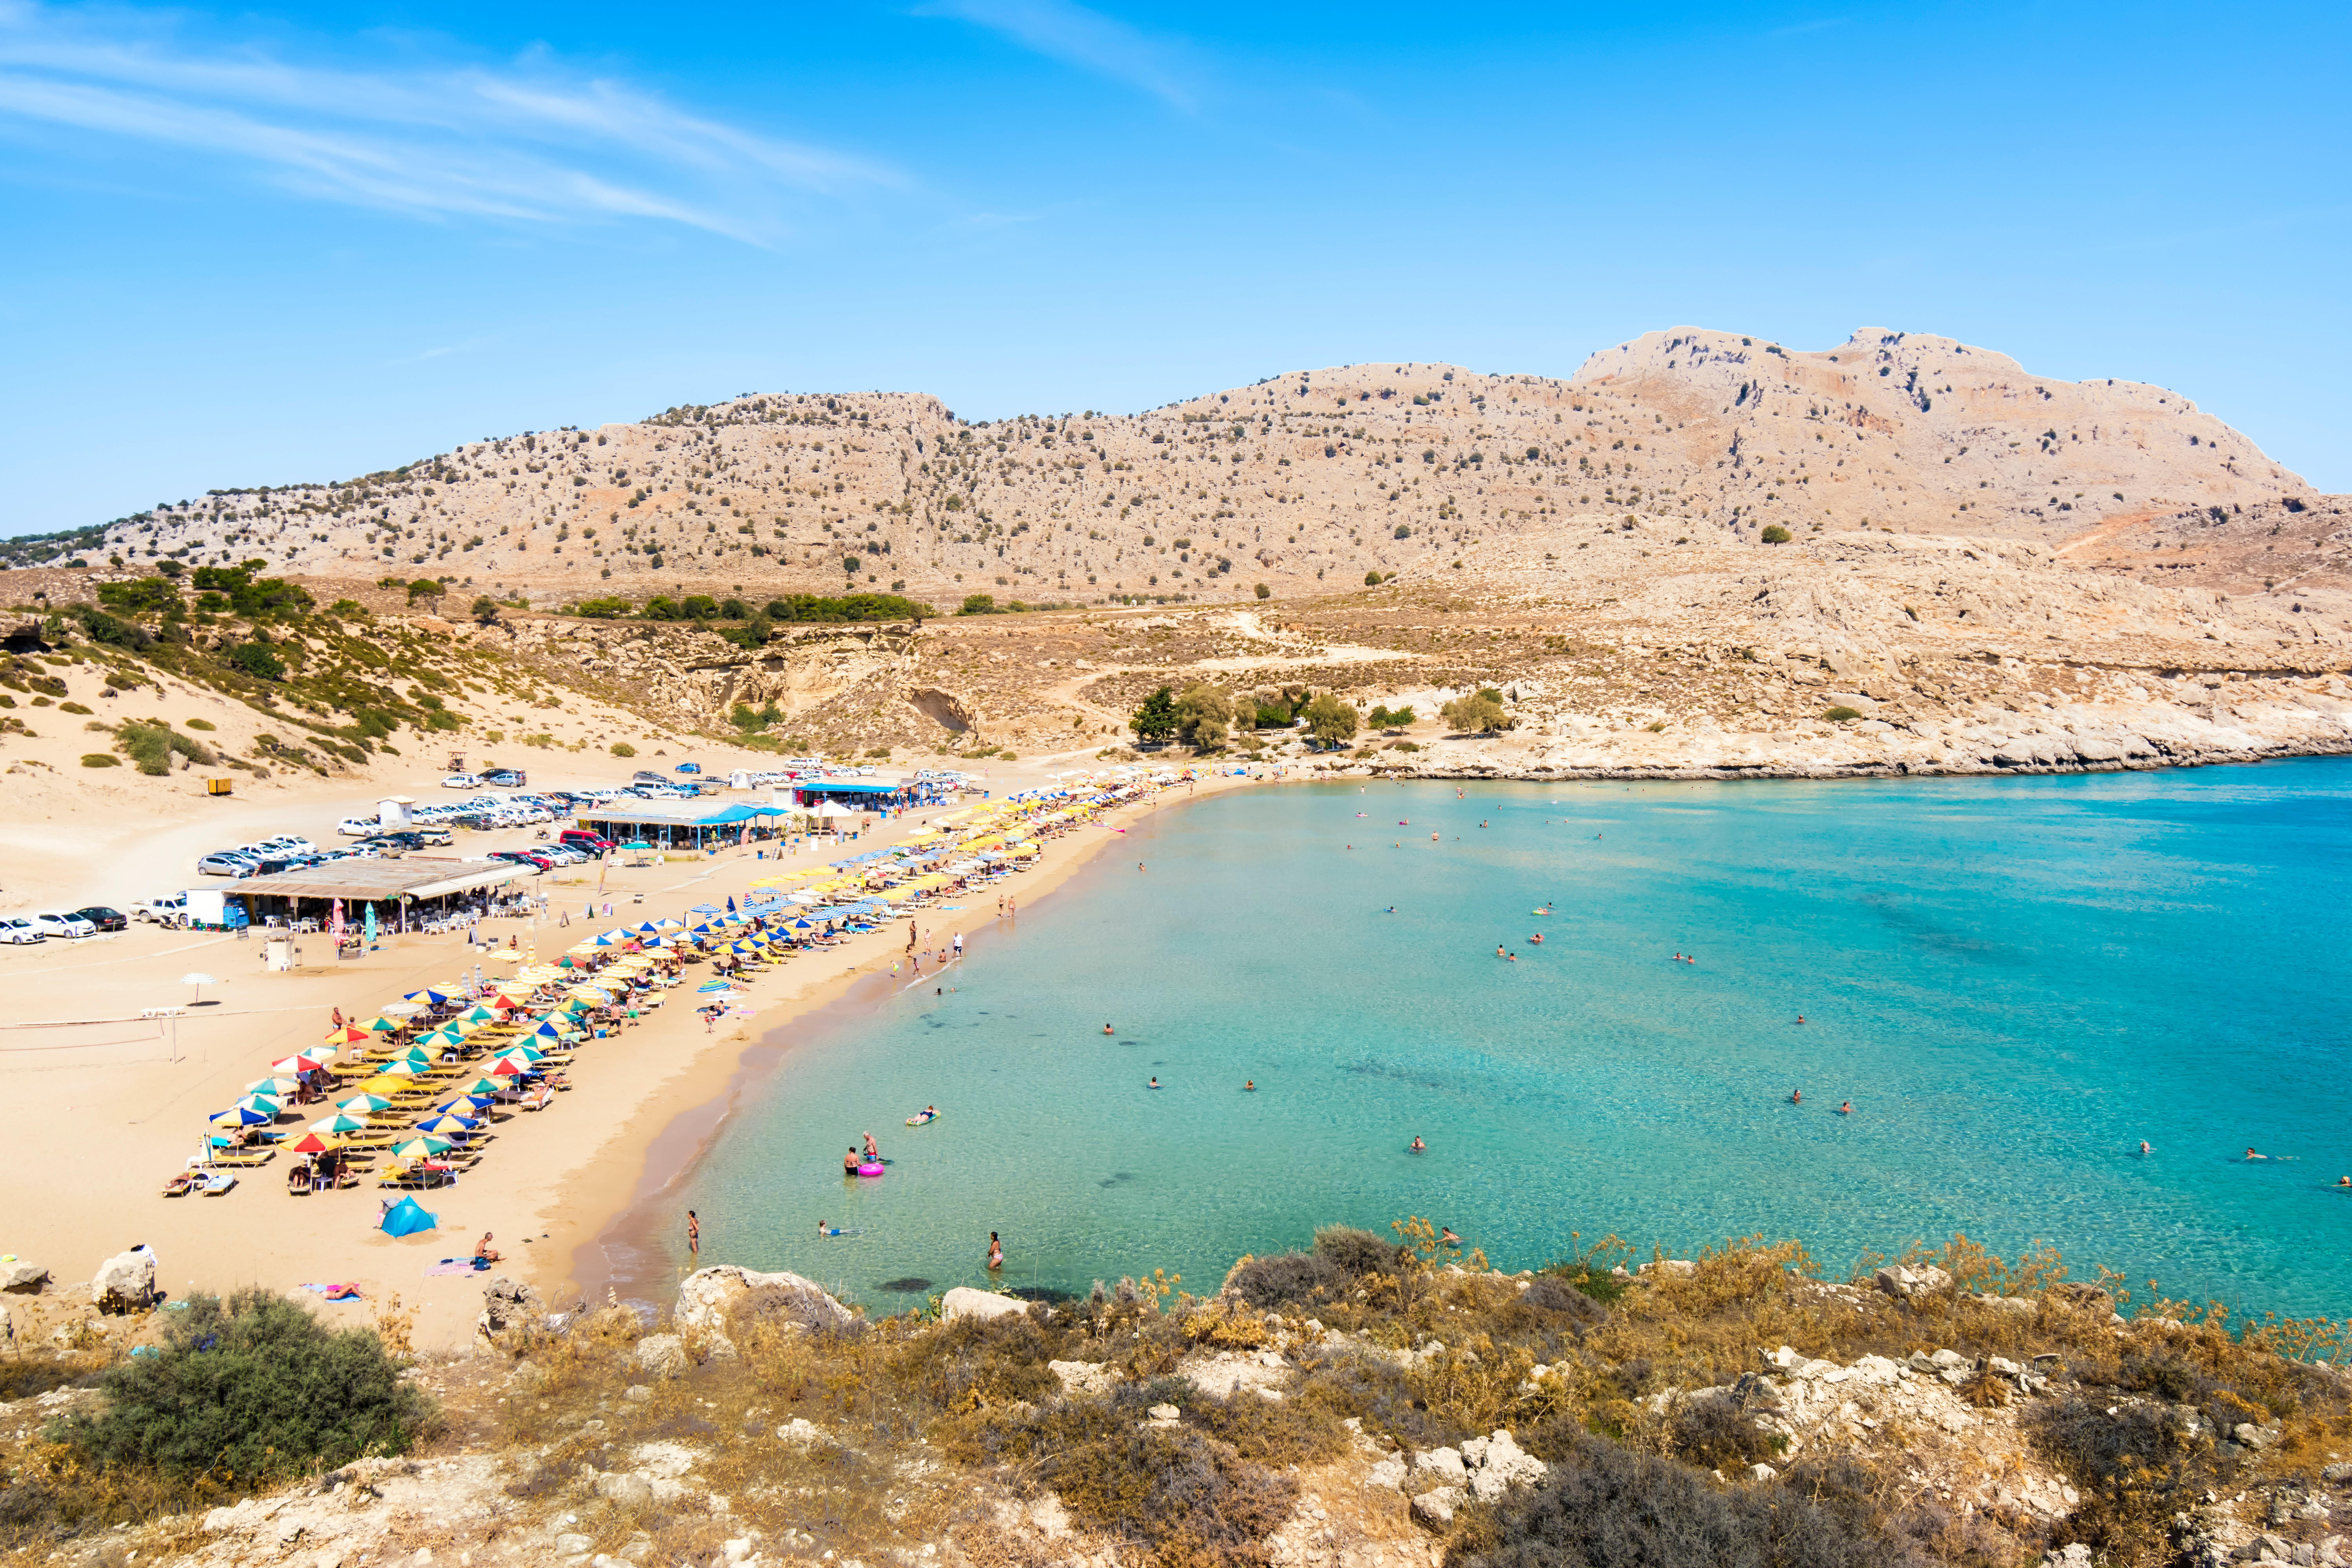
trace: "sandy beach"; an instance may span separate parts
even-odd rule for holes
[[[809,1016],[890,966],[906,946],[903,921],[793,959],[750,983],[755,1016],[708,1030],[682,988],[659,1013],[580,1052],[568,1091],[546,1112],[500,1121],[484,1160],[453,1186],[419,1194],[439,1228],[398,1241],[374,1228],[382,1192],[374,1184],[296,1197],[285,1190],[289,1154],[246,1172],[234,1193],[164,1199],[158,1189],[197,1149],[206,1119],[280,1058],[319,1041],[336,1007],[359,1017],[405,992],[467,975],[479,957],[459,934],[393,936],[362,960],[332,963],[325,938],[307,938],[290,972],[265,972],[260,940],[137,925],[118,936],[0,950],[14,1021],[47,1026],[0,1030],[0,1068],[15,1113],[13,1156],[0,1171],[0,1249],[50,1268],[53,1290],[89,1279],[102,1259],[142,1241],[158,1250],[161,1284],[173,1295],[255,1284],[283,1292],[309,1283],[357,1283],[366,1304],[320,1307],[337,1321],[357,1321],[398,1300],[415,1312],[418,1344],[451,1348],[467,1342],[481,1302],[479,1278],[425,1276],[426,1268],[492,1233],[505,1271],[562,1300],[606,1278],[598,1239],[616,1219],[687,1167],[719,1116],[748,1054],[786,1051]],[[516,933],[546,959],[607,923],[683,914],[692,905],[740,898],[780,863],[744,847],[609,872],[599,901],[614,905],[614,921],[583,921],[596,868],[572,868],[548,879],[549,918],[485,925],[497,943]],[[915,916],[934,946],[993,923],[995,892],[1029,906],[1118,836],[1110,830],[1166,802],[1252,783],[1228,775],[1164,791],[1045,843],[1031,869],[969,900],[963,911]],[[992,770],[986,785],[999,798],[1079,764],[1077,758],[1042,758]],[[860,851],[890,845],[950,807],[884,821],[853,846]],[[193,1006],[186,973],[215,975]],[[142,1019],[144,1008],[184,1006],[176,1019]],[[782,866],[821,864],[821,853],[804,849]],[[321,797],[313,813],[360,808]]]

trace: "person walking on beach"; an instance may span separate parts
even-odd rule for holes
[[[953,934],[952,939],[953,956],[960,961],[963,952],[963,940],[960,931]]]
[[[687,1218],[687,1233],[690,1256],[698,1258],[699,1243],[699,1223],[696,1211],[689,1209]]]

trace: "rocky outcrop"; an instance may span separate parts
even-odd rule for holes
[[[764,1273],[731,1264],[698,1269],[681,1283],[673,1319],[679,1327],[721,1333],[739,1320],[793,1324],[809,1330],[839,1331],[855,1321],[856,1314],[812,1281],[791,1272]]]
[[[941,1316],[944,1321],[970,1318],[990,1321],[1027,1311],[1029,1304],[1018,1299],[965,1287],[956,1287],[947,1291],[941,1300]]]
[[[101,1265],[91,1283],[93,1303],[100,1313],[120,1314],[146,1310],[156,1301],[156,1259],[152,1250],[143,1247],[114,1256]]]
[[[519,1355],[527,1350],[533,1337],[545,1328],[546,1315],[543,1303],[534,1287],[498,1275],[483,1289],[484,1307],[476,1322],[477,1348],[502,1354]]]
[[[22,1294],[38,1294],[50,1280],[50,1270],[46,1267],[18,1259],[0,1266],[0,1291]]]

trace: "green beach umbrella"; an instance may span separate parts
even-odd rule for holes
[[[464,1087],[461,1092],[469,1096],[488,1096],[494,1097],[505,1091],[505,1087],[486,1077],[481,1078]]]
[[[345,1113],[337,1114],[312,1121],[306,1131],[322,1133],[337,1133],[366,1130],[371,1125],[365,1118]]]
[[[362,1093],[336,1102],[339,1110],[354,1114],[363,1115],[393,1109],[394,1100],[379,1095]]]
[[[405,1158],[420,1158],[443,1153],[454,1146],[448,1139],[430,1136],[415,1138],[395,1145],[392,1152],[395,1156]]]

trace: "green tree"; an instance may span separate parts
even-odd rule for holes
[[[435,608],[446,591],[442,584],[431,578],[419,578],[407,584],[407,596],[412,605],[422,600],[431,601]],[[199,571],[197,586],[207,586],[202,580],[204,574]]]
[[[162,613],[183,606],[182,595],[171,582],[162,577],[146,577],[125,583],[101,584],[97,590],[100,602],[108,608],[129,614]]]
[[[1444,704],[1441,710],[1443,720],[1459,732],[1492,733],[1507,727],[1509,721],[1500,691],[1486,688]]]
[[[1365,585],[1378,585],[1381,581],[1381,574],[1376,570],[1367,572],[1364,580]]]
[[[1302,710],[1310,731],[1318,740],[1332,745],[1341,744],[1353,738],[1359,728],[1360,717],[1354,707],[1328,692],[1314,697]]]
[[[1141,740],[1150,742],[1161,742],[1176,732],[1180,722],[1172,690],[1166,685],[1148,696],[1130,718],[1129,726]]]
[[[863,568],[862,559],[856,554],[844,556],[843,568],[847,575],[854,576]]]
[[[103,1376],[103,1408],[63,1422],[56,1434],[104,1468],[154,1469],[181,1482],[213,1475],[242,1484],[345,1463],[362,1455],[396,1455],[413,1445],[433,1417],[429,1401],[409,1383],[373,1330],[335,1331],[299,1307],[257,1287],[239,1291],[226,1302],[208,1296],[191,1297],[158,1354],[119,1362]]]
[[[255,641],[236,645],[226,651],[226,658],[230,665],[244,673],[257,679],[273,681],[281,680],[286,673],[283,662],[267,644]]]
[[[1263,600],[1270,598],[1271,595],[1271,590],[1269,585],[1264,583],[1259,583],[1255,585],[1255,594],[1256,598]]]
[[[477,622],[486,626],[496,623],[499,618],[500,606],[495,599],[488,595],[480,595],[472,603],[471,615]]]
[[[1790,540],[1791,534],[1788,529],[1779,524],[1772,524],[1763,529],[1759,536],[1761,542],[1769,544],[1784,543]]]
[[[720,612],[717,599],[706,595],[693,595],[685,598],[679,608],[686,618],[699,621],[706,621],[716,618]]]
[[[1383,706],[1376,706],[1367,717],[1367,721],[1371,727],[1381,729],[1395,729],[1411,725],[1416,719],[1415,710],[1409,705],[1392,710]]]
[[[768,729],[780,721],[784,715],[772,698],[761,708],[756,710],[742,702],[734,703],[730,712],[730,721],[738,730],[746,733],[753,733]]]
[[[641,618],[656,621],[672,621],[681,618],[682,612],[677,602],[667,595],[656,595],[648,601],[641,614]]]
[[[1195,683],[1174,701],[1179,732],[1188,743],[1205,752],[1220,748],[1228,737],[1234,712],[1233,701],[1223,690],[1206,683]]]
[[[627,598],[616,596],[606,596],[582,600],[573,612],[583,618],[608,619],[627,616],[634,608],[633,602]]]
[[[996,614],[999,610],[992,595],[985,593],[976,593],[966,596],[958,613],[964,616]]]

